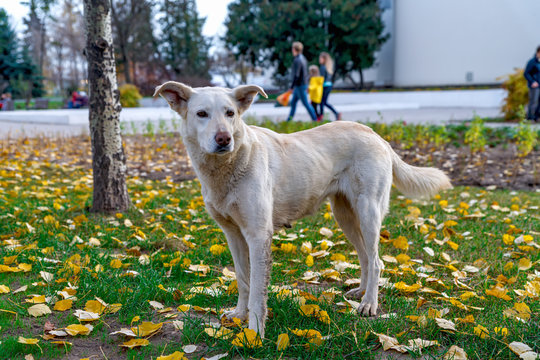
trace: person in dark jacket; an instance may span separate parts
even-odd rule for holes
[[[333,106],[328,103],[328,98],[333,86],[332,78],[334,71],[334,63],[332,57],[326,52],[322,52],[319,57],[320,70],[320,74],[324,77],[323,90],[323,95],[322,100],[320,106],[320,114],[324,116],[324,106],[328,107],[333,113],[335,116],[336,120],[341,120],[341,113],[338,113]]]
[[[292,51],[294,58],[291,71],[291,83],[290,90],[292,91],[291,108],[287,121],[291,121],[295,115],[297,103],[300,99],[307,110],[312,120],[317,122],[317,117],[315,111],[310,103],[308,99],[307,92],[309,77],[306,58],[302,55],[303,49],[303,44],[300,42],[293,42],[292,47]]]
[[[540,121],[540,46],[538,46],[536,50],[536,54],[533,58],[529,60],[524,71],[524,77],[526,78],[529,90],[529,103],[527,117],[529,120]]]

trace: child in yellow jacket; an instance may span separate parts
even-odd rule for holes
[[[322,114],[319,114],[318,109],[320,109],[320,104],[322,100],[323,93],[323,89],[324,77],[320,76],[319,68],[315,65],[311,65],[309,68],[309,72],[310,78],[309,82],[308,91],[312,106],[315,110],[317,117],[317,121],[322,121]]]

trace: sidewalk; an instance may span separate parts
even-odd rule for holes
[[[476,115],[485,118],[501,118],[500,104],[506,93],[501,89],[483,90],[421,91],[397,92],[356,93],[332,93],[329,100],[342,115],[344,120],[367,122],[380,122],[391,123],[397,121],[403,121],[414,124],[424,123],[435,124],[447,124],[470,120]],[[65,110],[39,110],[0,112],[0,138],[13,137],[42,135],[75,135],[88,132],[88,109],[67,109]],[[123,109],[120,116],[125,133],[143,132],[149,122],[156,131],[165,125],[167,129],[174,129],[173,120],[178,124],[179,116],[170,109],[162,98],[149,103],[152,107],[130,108]],[[245,120],[251,123],[267,120],[276,121],[284,121],[290,112],[290,107],[276,107],[270,103],[255,103],[243,116]],[[294,121],[311,121],[303,106],[299,103]],[[334,116],[327,110],[325,119],[334,120]]]

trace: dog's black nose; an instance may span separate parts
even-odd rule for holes
[[[231,140],[231,136],[229,132],[223,131],[221,131],[217,133],[215,137],[215,140],[218,145],[222,147],[227,146],[230,144]]]

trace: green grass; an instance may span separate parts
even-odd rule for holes
[[[180,350],[183,345],[196,344],[200,349],[188,358],[198,358],[228,352],[230,357],[326,359],[359,358],[368,359],[382,356],[378,339],[371,333],[383,333],[397,338],[402,345],[415,338],[438,341],[440,346],[422,350],[424,358],[440,358],[452,344],[462,347],[471,359],[517,359],[505,344],[514,341],[524,342],[539,353],[540,347],[538,315],[540,310],[539,298],[520,296],[514,291],[539,282],[539,250],[524,243],[505,245],[502,234],[530,235],[538,242],[540,196],[538,192],[488,191],[478,188],[455,188],[430,201],[414,202],[393,192],[390,211],[384,222],[383,235],[393,239],[404,236],[410,245],[406,252],[383,240],[380,246],[380,255],[397,256],[404,252],[414,261],[407,264],[385,262],[386,270],[381,274],[392,284],[402,281],[410,285],[418,282],[468,306],[484,308],[464,310],[451,304],[440,295],[417,291],[408,295],[391,286],[380,290],[379,303],[383,314],[396,314],[390,318],[364,318],[356,314],[341,311],[342,293],[329,304],[307,298],[306,304],[317,304],[330,315],[330,325],[300,314],[297,300],[270,293],[268,303],[271,313],[262,347],[255,349],[236,348],[229,340],[212,338],[204,332],[204,322],[218,322],[215,314],[200,312],[179,313],[176,308],[184,303],[216,311],[235,306],[236,294],[221,293],[218,297],[190,292],[194,286],[230,285],[221,278],[223,267],[234,268],[229,251],[216,255],[208,251],[213,244],[227,245],[224,235],[205,211],[197,181],[178,183],[132,178],[128,180],[133,208],[125,214],[107,216],[89,213],[87,209],[91,201],[91,177],[89,171],[79,167],[65,167],[44,162],[22,161],[3,153],[0,162],[0,264],[32,264],[29,272],[0,272],[0,285],[8,285],[11,291],[0,296],[0,309],[14,312],[0,312],[0,359],[23,359],[29,352],[37,359],[56,359],[66,355],[66,349],[41,338],[45,322],[50,321],[59,328],[78,323],[73,310],[84,308],[87,301],[99,298],[109,304],[123,304],[119,312],[102,316],[89,336],[66,337],[73,344],[67,351],[80,357],[101,356],[100,346],[108,358],[151,359]],[[300,279],[306,271],[320,271],[334,267],[331,257],[341,253],[351,264],[359,264],[326,203],[316,215],[299,221],[274,239],[272,285],[288,285],[318,297],[329,288],[346,292],[345,280],[360,277],[360,269],[345,269],[339,274],[341,281],[320,279],[321,284],[308,284]],[[36,318],[28,316],[26,299],[34,294],[54,297],[70,284],[77,287],[73,309]],[[149,338],[150,346],[125,351],[118,346],[128,339],[108,333],[130,326],[135,315],[143,321],[165,322],[162,332]],[[316,260],[312,268],[305,264],[307,255],[300,250],[302,243],[310,241],[315,249],[325,237],[318,232],[322,226],[334,231],[329,256]],[[460,280],[479,296],[465,300],[458,297],[467,291],[454,282],[453,270],[450,265],[462,271],[466,265],[477,266],[479,273],[470,272]],[[522,301],[531,308],[531,319],[525,324],[504,316],[503,311]],[[443,318],[456,322],[458,332],[443,332],[428,315],[429,309],[450,310]],[[292,334],[291,329],[313,329],[328,337],[320,346],[308,345],[307,340]],[[484,293],[499,281],[507,290],[511,300],[504,300]],[[411,207],[417,207],[425,221],[426,231],[407,218]],[[205,277],[186,271],[189,264],[204,264],[211,267]],[[290,347],[278,352],[275,342],[281,333],[290,335]],[[160,314],[149,305],[149,299],[173,308],[173,312]],[[17,343],[18,336],[39,338],[42,351],[36,346]],[[174,314],[185,323],[183,332],[175,330],[166,314]],[[478,324],[490,330],[490,337],[481,340],[473,331]],[[530,269],[518,270],[518,261],[524,258],[533,262]],[[46,284],[40,276],[41,270],[54,274],[54,281]],[[294,244],[296,253],[286,253],[280,250],[281,244]],[[459,246],[455,251],[448,243],[436,244],[447,236]],[[507,327],[508,336],[494,334],[494,327]],[[425,324],[411,321],[409,315],[427,317]],[[474,323],[459,323],[456,319],[474,315]],[[118,256],[123,266],[115,269],[110,262]],[[282,131],[294,130],[294,124],[282,124]],[[88,245],[91,238],[99,239],[101,246]],[[148,255],[149,264],[139,262],[140,255]],[[428,256],[423,247],[431,247],[435,256]],[[11,292],[24,285],[29,289],[15,294]],[[481,212],[483,217],[469,218],[465,215]],[[297,239],[289,241],[284,234],[297,234]],[[127,270],[138,272],[138,276],[126,276]],[[420,352],[412,351],[411,358],[420,358]],[[394,352],[385,352],[388,359],[398,355]],[[426,302],[417,308],[420,296]],[[440,225],[452,219],[456,224]],[[35,150],[20,148],[20,153]],[[500,275],[515,282],[508,283]]]

